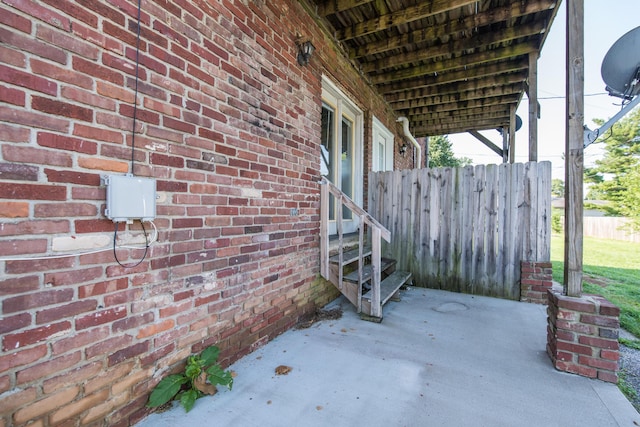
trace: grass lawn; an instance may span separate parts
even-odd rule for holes
[[[621,241],[599,239],[584,237],[583,260],[583,293],[597,294],[606,298],[621,309],[620,321],[623,328],[640,338],[640,244]],[[556,282],[563,283],[564,267],[564,244],[562,235],[553,235],[551,245],[551,259],[553,266],[553,277]]]

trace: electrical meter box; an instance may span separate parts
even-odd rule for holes
[[[130,175],[108,175],[102,177],[103,181],[106,186],[106,193],[107,203],[105,211],[105,216],[115,222],[129,222],[134,220],[149,221],[154,219],[156,215],[156,179],[138,177]]]

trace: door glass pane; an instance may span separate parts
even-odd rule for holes
[[[377,170],[380,171],[384,171],[386,168],[386,163],[385,159],[386,151],[385,141],[383,137],[380,136],[378,139],[378,166]]]
[[[342,139],[341,162],[341,191],[353,199],[353,123],[348,118],[344,117],[342,119]],[[352,219],[352,214],[350,210],[346,209],[343,212],[343,219]]]
[[[334,121],[335,113],[333,109],[325,104],[323,104],[321,122],[321,138],[322,142],[321,149],[321,166],[322,172],[331,182],[335,183],[335,163],[332,159],[332,154],[335,153],[335,137],[334,133],[335,125]],[[335,220],[335,198],[331,195],[329,199],[329,220]]]

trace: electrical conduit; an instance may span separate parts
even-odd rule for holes
[[[419,170],[422,166],[422,149],[420,145],[411,133],[409,129],[409,122],[407,118],[403,116],[398,118],[397,121],[402,123],[404,135],[405,135],[416,149],[417,161],[417,167]]]

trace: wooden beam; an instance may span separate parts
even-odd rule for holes
[[[382,15],[372,19],[362,22],[336,32],[336,39],[343,41],[363,36],[426,18],[471,4],[475,4],[477,0],[433,0],[428,2],[420,2],[417,6],[407,7],[386,15]]]
[[[491,86],[480,90],[472,91],[465,91],[461,88],[459,92],[454,92],[450,94],[446,94],[428,95],[411,99],[407,99],[400,102],[388,102],[394,110],[398,110],[415,109],[423,107],[436,106],[454,102],[463,105],[468,102],[473,101],[483,100],[491,98],[497,99],[504,98],[510,98],[516,95],[516,101],[522,91],[522,83],[518,84],[505,86]]]
[[[415,43],[432,42],[433,40],[446,38],[453,35],[465,34],[473,32],[475,28],[491,25],[551,9],[555,6],[556,0],[529,0],[523,5],[521,0],[513,0],[510,4],[463,17],[459,19],[438,24],[399,35],[386,37],[379,40],[375,40],[358,47],[351,52],[352,59],[382,53]]]
[[[507,59],[523,55],[527,55],[531,52],[537,50],[537,41],[529,41],[527,42],[513,45],[500,48],[487,50],[462,56],[457,58],[447,59],[404,69],[397,71],[388,72],[372,75],[370,80],[375,84],[379,84],[425,76],[430,74],[433,75],[443,72]]]
[[[567,42],[566,75],[566,121],[565,180],[565,223],[564,246],[564,293],[571,297],[580,297],[582,293],[583,259],[583,188],[584,150],[583,146],[584,106],[584,0],[573,0],[567,2],[567,13],[566,36]]]
[[[438,104],[434,104],[427,106],[409,109],[412,115],[420,115],[448,111],[458,111],[462,109],[467,109],[481,107],[486,107],[498,105],[505,107],[505,104],[517,103],[520,94],[510,94],[512,95],[491,97],[446,103]]]
[[[380,60],[365,62],[361,69],[366,73],[375,72],[391,68],[395,69],[410,64],[427,62],[430,60],[448,56],[461,57],[462,52],[467,52],[473,50],[484,48],[491,45],[497,45],[514,40],[519,38],[533,36],[542,32],[547,25],[543,22],[533,22],[529,24],[506,28],[500,31],[490,32],[482,34],[475,34],[470,37],[448,42],[435,46],[431,46],[405,53],[388,56]]]
[[[509,115],[510,119],[508,133],[509,131],[509,161],[511,164],[515,163],[516,131],[516,105],[511,105],[510,109],[510,113]]]
[[[341,12],[363,5],[370,3],[375,0],[326,0],[317,6],[317,12],[319,16],[325,17],[329,15],[334,14]]]
[[[507,163],[509,158],[509,142],[508,131],[507,126],[502,127],[503,148],[503,163]]]
[[[529,54],[529,73],[528,84],[529,114],[528,124],[529,134],[529,161],[536,162],[538,158],[538,117],[539,115],[537,90],[538,92],[537,76],[538,72],[537,68],[539,52],[533,52]]]
[[[502,158],[504,153],[502,149],[501,149],[491,141],[483,135],[479,133],[480,132],[474,130],[470,130],[469,133],[489,148],[497,154]]]
[[[411,109],[406,115],[411,121],[430,120],[453,117],[474,117],[482,115],[487,116],[491,114],[496,114],[500,116],[507,116],[508,106],[500,103],[498,104],[493,104],[483,105],[466,108],[459,108],[446,111],[438,111],[440,110],[425,112],[420,109]]]
[[[420,76],[410,80],[408,79],[400,82],[384,83],[377,86],[379,93],[389,96],[393,96],[398,92],[404,92],[398,96],[404,97],[404,93],[415,93],[415,91],[423,91],[427,89],[436,92],[440,89],[435,86],[448,85],[454,83],[458,84],[467,83],[472,87],[474,81],[482,80],[488,82],[492,80],[494,85],[500,85],[509,83],[513,83],[526,80],[528,63],[525,59],[518,59],[488,64],[481,64],[473,66],[462,67],[456,70],[452,70],[434,75]]]

